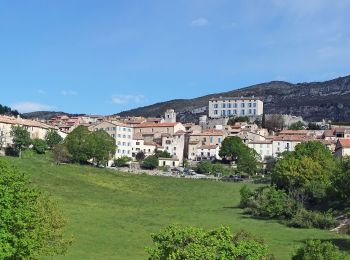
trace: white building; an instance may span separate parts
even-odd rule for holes
[[[208,113],[209,118],[215,118],[235,116],[258,116],[263,114],[263,102],[259,99],[252,97],[251,98],[247,97],[240,97],[242,98],[234,97],[221,97],[217,98],[213,98],[209,100]]]
[[[136,137],[138,136],[134,136],[134,138],[132,141],[132,157],[135,158],[136,158],[136,156],[139,152],[143,152],[146,158],[148,156],[153,155],[155,150],[158,146],[156,143],[152,142],[145,142],[145,141],[142,136]]]
[[[133,133],[133,129],[131,126],[121,123],[119,123],[115,121],[113,123],[108,121],[105,121],[93,126],[88,127],[90,131],[104,130],[105,131],[112,137],[116,140],[116,144],[117,148],[116,151],[115,158],[119,158],[123,156],[127,156],[131,158],[132,156],[132,147]]]
[[[273,152],[273,144],[272,140],[258,141],[251,141],[247,143],[248,147],[251,148],[252,148],[259,154],[262,161],[268,160],[269,158],[273,157],[274,153]]]
[[[200,161],[203,160],[215,160],[215,159],[219,160],[221,159],[219,155],[220,146],[218,145],[201,145],[201,146],[197,148],[196,156],[196,160]]]
[[[180,161],[176,158],[159,158],[159,166],[164,167],[179,167],[180,165]]]
[[[185,138],[185,132],[183,131],[179,131],[172,135],[168,134],[162,134],[162,144],[163,150],[168,152],[173,158],[177,158],[178,159],[180,163],[182,163],[184,158]]]

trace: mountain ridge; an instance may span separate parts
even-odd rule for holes
[[[264,102],[264,107],[265,113],[276,113],[289,114],[297,116],[303,116],[306,120],[315,121],[324,119],[338,121],[350,121],[350,75],[325,81],[312,82],[292,83],[284,81],[271,81],[224,92],[210,94],[195,98],[189,99],[176,99],[162,102],[121,112],[115,115],[126,116],[161,116],[167,108],[174,108],[179,114],[179,118],[184,121],[188,118],[192,118],[204,113],[195,113],[202,108],[207,106],[209,99],[221,96],[224,97],[237,97],[244,96],[248,97],[253,96],[261,98]]]

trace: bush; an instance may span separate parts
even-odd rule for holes
[[[143,167],[141,168],[148,169],[152,169],[150,170],[157,168],[159,164],[158,156],[157,158],[155,155],[151,155],[151,156],[146,157],[141,166]]]
[[[172,225],[151,236],[154,243],[154,248],[146,248],[146,250],[149,254],[149,259],[271,259],[267,247],[261,239],[257,239],[253,236],[245,232],[241,232],[236,235],[232,235],[228,227],[223,227],[214,230],[206,231],[202,229],[193,227],[183,227],[175,225]]]
[[[346,255],[340,251],[338,247],[334,245],[330,242],[322,242],[319,240],[311,240],[306,242],[305,246],[302,247],[298,249],[297,253],[291,258],[294,260],[342,260],[347,259]]]
[[[197,164],[197,172],[201,174],[210,174],[212,172],[213,168],[213,164],[209,161],[205,160],[206,161],[202,161]]]
[[[243,201],[240,201],[249,209],[246,211],[254,216],[266,218],[289,218],[293,215],[296,210],[297,206],[296,202],[286,194],[283,190],[279,190],[274,186],[268,186],[257,189],[249,199],[248,197],[249,193],[245,187],[241,192],[241,197],[243,194]]]
[[[124,167],[129,165],[128,162],[130,162],[132,159],[127,156],[123,156],[119,158],[114,161],[115,165],[118,167]]]
[[[57,144],[59,145],[55,145],[52,150],[53,156],[53,158],[56,164],[65,163],[67,163],[71,161],[72,157],[67,148],[64,144]]]
[[[291,219],[288,223],[288,226],[292,227],[301,228],[314,228],[325,229],[329,229],[336,226],[336,222],[332,215],[328,213],[324,213],[313,211],[309,211],[303,208],[300,208]]]
[[[240,203],[240,207],[245,208],[249,205],[250,198],[251,198],[254,193],[251,191],[247,185],[244,185],[240,190],[240,196],[241,198]]]
[[[9,146],[5,148],[5,155],[8,156],[18,157],[19,155],[19,151],[16,149],[12,147]]]
[[[48,149],[48,145],[47,144],[44,140],[40,139],[33,139],[32,143],[33,147],[33,150],[38,154],[45,154],[46,150]]]

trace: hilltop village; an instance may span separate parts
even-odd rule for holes
[[[64,115],[58,116],[45,121],[23,119],[19,117],[0,116],[0,144],[3,149],[13,144],[10,132],[13,125],[25,127],[29,131],[31,138],[44,139],[48,131],[55,130],[63,139],[77,127],[81,125],[86,127],[91,131],[104,130],[115,140],[116,152],[114,156],[109,158],[108,165],[112,165],[114,160],[121,157],[128,157],[134,161],[140,153],[145,157],[152,155],[156,150],[165,151],[170,154],[169,158],[159,158],[159,166],[177,167],[183,166],[185,162],[190,163],[206,160],[221,160],[219,153],[222,142],[228,137],[236,136],[242,139],[243,143],[256,151],[265,167],[282,153],[286,151],[293,151],[297,144],[307,141],[316,140],[324,144],[333,152],[335,156],[342,157],[350,154],[350,130],[346,127],[335,127],[324,122],[311,123],[313,129],[308,128],[309,124],[301,118],[288,115],[264,115],[264,103],[258,98],[251,97],[213,98],[208,102],[208,114],[200,117],[198,123],[185,123],[177,122],[176,113],[173,109],[166,110],[163,117],[155,118],[87,115],[74,117]]]

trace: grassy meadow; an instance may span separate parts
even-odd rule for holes
[[[67,165],[56,166],[47,157],[26,157],[20,159],[7,157],[2,159],[11,163],[31,177],[33,184],[52,195],[60,204],[68,220],[66,234],[74,236],[74,242],[67,255],[56,259],[148,259],[144,247],[151,245],[150,234],[172,223],[197,226],[207,228],[215,228],[221,225],[227,225],[234,231],[244,229],[260,236],[265,239],[276,259],[289,259],[296,248],[307,239],[331,240],[344,248],[350,248],[350,241],[349,237],[338,235],[331,232],[313,229],[297,229],[289,228],[275,221],[257,220],[244,215],[241,209],[237,208],[239,201],[239,190],[242,184],[217,182],[213,181],[180,179],[165,177],[155,177],[143,175],[132,175],[115,171],[95,168],[87,166]]]

